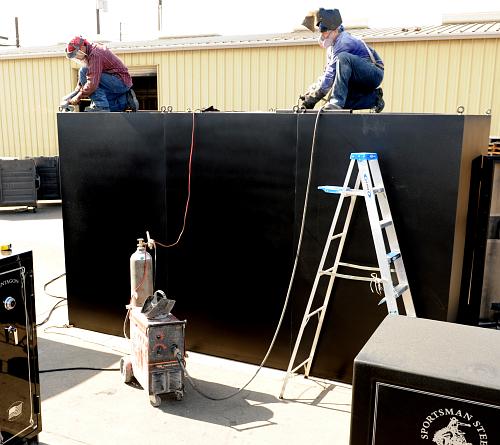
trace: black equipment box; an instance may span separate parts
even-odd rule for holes
[[[39,179],[40,185],[37,191],[37,200],[61,200],[60,186],[59,165],[59,159],[58,155],[53,157],[35,157],[34,160],[36,167],[36,172]]]
[[[21,160],[15,159],[0,159],[0,206],[23,206],[32,207],[33,211],[36,211],[37,203],[37,177],[34,159],[25,159]]]
[[[387,316],[354,360],[354,368],[350,445],[421,445],[425,444],[456,445],[495,445],[500,443],[500,331],[401,316]]]
[[[0,445],[25,445],[38,443],[38,435],[41,431],[41,420],[40,395],[35,314],[32,252],[14,253],[2,251],[0,255]]]

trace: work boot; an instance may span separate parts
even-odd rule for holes
[[[383,93],[382,88],[378,88],[374,91],[377,93],[377,98],[375,106],[372,108],[372,112],[376,113],[380,113],[384,108],[385,106],[385,102],[383,99]]]
[[[131,110],[131,111],[135,112],[139,110],[139,103],[136,97],[136,95],[133,89],[131,88],[130,88],[127,93],[127,109]]]

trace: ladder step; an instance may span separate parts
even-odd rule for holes
[[[327,193],[336,194],[340,194],[344,192],[348,195],[353,195],[362,196],[366,195],[363,189],[353,189],[349,187],[345,188],[341,186],[319,186],[318,189],[323,191]],[[385,188],[381,186],[377,187],[373,187],[372,191],[375,193],[381,193],[385,192]]]
[[[389,264],[392,263],[398,259],[401,258],[401,253],[398,251],[392,251],[387,254],[387,257]]]
[[[345,279],[370,282],[374,281],[374,279],[369,277],[359,276],[351,275],[336,273],[335,275],[336,277]]]
[[[399,283],[394,289],[394,294],[395,298],[397,298],[401,296],[405,291],[409,289],[409,285],[406,283]],[[381,305],[385,303],[386,301],[386,296],[379,301],[378,305]]]
[[[380,225],[380,226],[382,229],[387,227],[393,223],[392,219],[388,218],[379,221]]]
[[[345,187],[339,186],[319,186],[318,189],[323,191],[327,193],[335,194],[339,194],[344,193],[347,195],[352,196],[354,195],[359,196],[364,196],[365,194],[363,189],[353,189],[349,187],[343,188]]]
[[[339,262],[338,265],[340,266],[357,269],[371,271],[380,271],[380,268],[378,267],[366,266],[349,263],[343,262]]]
[[[350,154],[350,159],[353,160],[359,161],[370,160],[378,160],[378,154],[374,152],[355,152]]]
[[[336,234],[331,237],[330,239],[332,240],[342,237],[344,234],[344,232],[343,232]]]
[[[397,297],[401,296],[405,291],[409,289],[409,285],[406,283],[399,283],[394,289],[394,291]]]
[[[313,316],[314,315],[318,313],[323,310],[324,310],[325,306],[324,305],[320,307],[312,312],[309,313],[306,318],[307,320]]]

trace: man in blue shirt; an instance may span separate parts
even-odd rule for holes
[[[377,113],[381,112],[385,105],[382,90],[379,86],[383,79],[384,67],[382,60],[375,50],[367,46],[365,42],[344,31],[339,9],[327,10],[320,8],[316,15],[316,23],[321,33],[318,44],[327,50],[327,63],[323,73],[318,80],[302,97],[304,109],[312,109],[332,88],[332,94],[329,102],[322,108],[326,110],[353,109],[370,109]],[[304,23],[307,26],[307,17]],[[314,31],[314,26],[309,27]]]

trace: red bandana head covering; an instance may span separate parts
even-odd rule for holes
[[[65,50],[67,58],[71,59],[75,57],[79,50],[81,50],[82,46],[86,46],[90,43],[89,42],[81,36],[75,36],[68,44]]]

